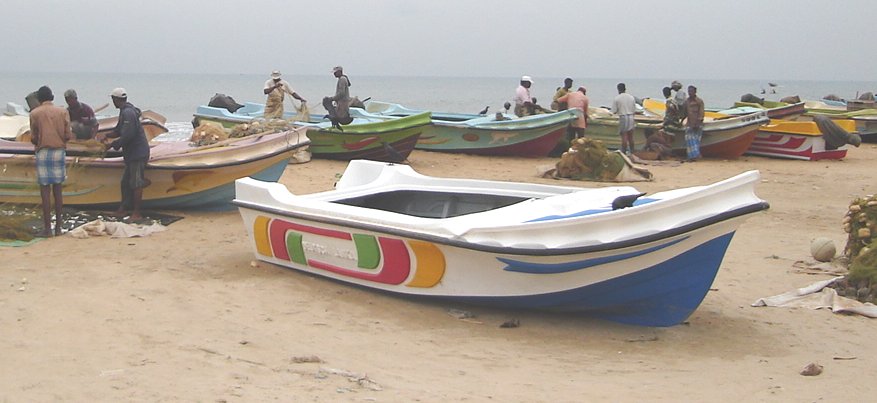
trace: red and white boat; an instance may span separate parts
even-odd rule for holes
[[[846,156],[849,144],[833,149],[827,145],[822,133],[814,121],[801,121],[771,120],[770,124],[761,126],[757,132],[754,140],[745,154],[782,158],[805,160],[812,160],[841,159]],[[855,121],[845,119],[833,121],[847,132],[856,132]]]

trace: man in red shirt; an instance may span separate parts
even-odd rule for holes
[[[84,140],[92,139],[96,134],[98,127],[98,123],[93,109],[88,105],[79,101],[76,91],[72,89],[68,89],[64,94],[71,123],[71,128],[77,139]]]
[[[62,213],[63,204],[62,185],[66,177],[66,170],[65,163],[67,142],[74,137],[70,127],[70,119],[67,110],[53,104],[54,95],[49,87],[43,85],[37,92],[37,99],[41,104],[30,112],[31,141],[34,145],[38,181],[40,189],[44,228],[39,237],[51,237],[51,193],[54,193],[55,211],[55,222],[54,235],[61,235]]]

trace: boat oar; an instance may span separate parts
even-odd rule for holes
[[[109,106],[109,103],[106,103],[101,106],[93,110],[94,113],[97,113],[105,109]]]

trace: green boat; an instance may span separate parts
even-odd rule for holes
[[[401,162],[407,159],[421,135],[431,122],[431,114],[427,112],[392,120],[383,120],[356,118],[351,124],[342,126],[342,130],[335,129],[329,120],[316,115],[310,115],[307,121],[296,120],[296,115],[286,111],[283,119],[291,121],[294,126],[307,127],[307,135],[311,141],[310,150],[314,158],[341,160],[365,159],[388,162]],[[250,123],[262,118],[264,111],[264,104],[248,103],[233,113],[226,109],[202,105],[196,109],[194,125],[206,122],[212,122],[230,128],[243,123]]]

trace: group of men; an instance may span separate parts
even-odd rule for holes
[[[66,179],[66,152],[69,141],[76,139],[95,139],[114,149],[121,149],[125,166],[121,182],[121,203],[116,213],[122,217],[129,208],[131,220],[142,219],[140,208],[143,188],[149,186],[150,182],[144,175],[150,149],[140,121],[141,111],[127,101],[127,92],[122,88],[116,88],[110,94],[113,103],[120,111],[117,125],[108,133],[98,133],[98,123],[93,109],[88,105],[79,101],[75,90],[67,90],[64,95],[69,108],[54,105],[54,94],[48,86],[42,86],[36,92],[38,104],[29,114],[31,138],[35,151],[37,178],[40,189],[44,228],[38,236],[47,237],[60,235],[62,230],[63,184]],[[54,231],[52,231],[51,216],[53,203],[55,220]]]
[[[697,96],[697,88],[693,85],[688,87],[687,94],[682,91],[682,84],[674,80],[670,86],[663,89],[667,107],[664,120],[664,128],[681,128],[684,121],[687,153],[687,161],[695,161],[701,157],[700,146],[703,133],[704,109],[703,100]],[[577,138],[584,136],[587,126],[589,101],[586,88],[582,85],[575,91],[571,91],[574,79],[566,77],[562,86],[557,88],[551,106],[553,110],[579,109],[581,113],[578,118],[570,124],[570,137]],[[619,117],[619,126],[618,130],[621,141],[620,151],[628,155],[632,154],[635,150],[634,130],[636,125],[635,117],[636,111],[636,99],[628,93],[625,83],[617,83],[618,94],[613,101],[611,111]],[[523,76],[516,90],[514,100],[515,104],[514,113],[518,116],[528,116],[541,109],[529,92],[534,80],[528,76]],[[666,132],[660,136],[667,136]]]

